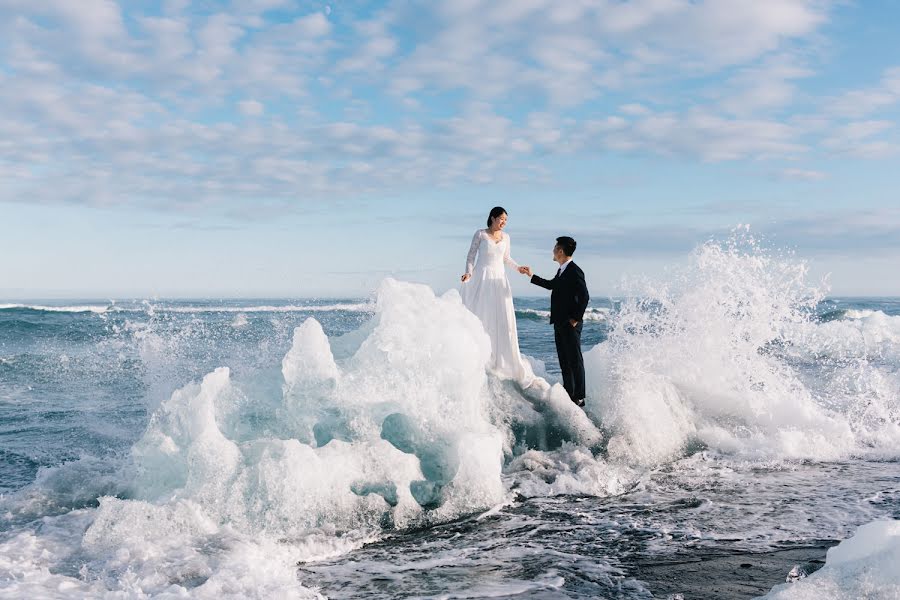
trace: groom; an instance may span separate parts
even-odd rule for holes
[[[581,407],[585,405],[585,376],[581,346],[581,336],[583,325],[583,316],[589,300],[589,294],[586,286],[584,272],[571,260],[577,245],[572,237],[563,236],[556,239],[556,244],[553,249],[553,259],[560,265],[556,275],[552,280],[546,280],[532,273],[530,267],[524,267],[521,271],[531,277],[531,283],[551,291],[551,310],[550,321],[553,325],[556,345],[564,387],[575,404]]]

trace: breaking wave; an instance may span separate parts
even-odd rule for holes
[[[618,495],[634,486],[648,467],[675,460],[702,448],[742,460],[840,459],[856,455],[900,457],[900,411],[896,319],[880,313],[821,321],[814,310],[825,291],[807,284],[805,264],[765,253],[750,240],[699,247],[674,281],[637,287],[614,313],[589,313],[609,321],[608,340],[585,353],[589,395],[585,412],[572,405],[559,384],[526,389],[486,373],[491,347],[480,322],[464,308],[456,290],[437,297],[427,286],[385,280],[374,304],[334,305],[328,310],[372,311],[372,318],[359,330],[331,339],[312,316],[296,329],[280,367],[243,378],[224,365],[175,391],[158,407],[124,463],[98,477],[89,459],[42,471],[36,484],[2,501],[2,509],[14,518],[49,514],[47,507],[77,488],[75,509],[44,517],[40,528],[27,527],[0,543],[0,573],[16,583],[0,592],[17,597],[68,596],[317,597],[316,590],[297,581],[297,562],[339,555],[379,538],[385,530],[421,527],[500,507],[518,496]],[[231,325],[242,328],[252,307],[240,306]]]

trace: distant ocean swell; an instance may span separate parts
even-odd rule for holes
[[[526,309],[516,309],[516,316],[521,319],[540,320],[549,320],[550,314],[550,310]],[[589,307],[584,314],[584,321],[606,321],[609,317],[610,309],[599,307]]]
[[[351,312],[374,312],[374,305],[370,303],[343,303],[339,304],[268,306],[264,305],[224,306],[175,306],[163,304],[149,304],[138,306],[122,306],[114,304],[104,305],[60,305],[0,304],[0,311],[78,313],[89,313],[102,314],[110,312],[163,312],[186,313],[245,313],[320,312],[346,311]],[[521,318],[546,320],[550,315],[549,310],[527,309],[517,309],[516,314]],[[609,308],[589,308],[584,316],[586,321],[599,321],[608,319]]]
[[[102,314],[110,312],[143,312],[150,313],[161,312],[184,313],[250,313],[331,312],[337,311],[358,312],[373,312],[373,305],[368,303],[312,304],[270,306],[272,305],[239,305],[199,306],[146,303],[123,306],[112,303],[107,305],[59,305],[0,304],[0,311],[40,312],[59,313],[89,313]]]

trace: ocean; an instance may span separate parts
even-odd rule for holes
[[[756,592],[776,598],[899,598],[900,579],[900,298],[831,298],[823,285],[809,281],[803,261],[762,250],[709,242],[664,281],[631,281],[618,299],[593,297],[583,330],[588,396],[584,413],[566,400],[559,386],[542,398],[485,372],[489,341],[454,289],[438,296],[428,286],[387,279],[369,299],[272,299],[0,301],[0,598],[666,598],[689,586],[670,566],[714,556],[756,557],[837,545],[797,583],[763,582]],[[545,296],[515,299],[521,349],[537,372],[553,384],[559,377]],[[729,572],[711,570],[709,590]]]

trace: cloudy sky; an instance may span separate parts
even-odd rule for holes
[[[440,292],[456,284],[472,234],[496,203],[508,208],[514,258],[552,275],[549,253],[555,235],[572,234],[580,243],[576,257],[588,273],[594,294],[615,294],[622,275],[659,274],[709,237],[724,239],[736,225],[746,224],[772,248],[788,249],[809,262],[814,278],[829,273],[834,294],[900,295],[900,41],[900,3],[883,1],[775,0],[499,0],[309,2],[298,0],[196,1],[0,0],[0,297],[253,296],[358,296],[368,294],[385,275],[429,283]],[[516,275],[517,293],[535,292]]]

